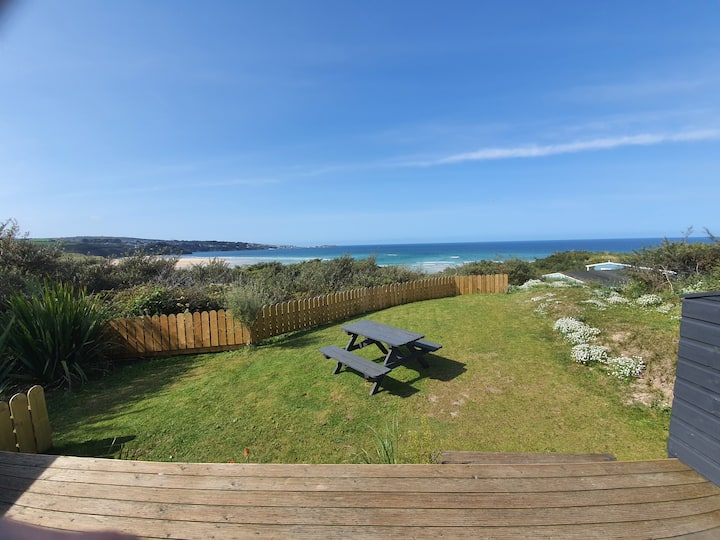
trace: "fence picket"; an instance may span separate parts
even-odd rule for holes
[[[159,323],[158,327],[160,335],[161,351],[172,350],[170,346],[170,331],[169,326],[168,315],[162,314],[159,318]]]
[[[209,335],[211,347],[217,347],[219,344],[219,331],[218,316],[217,311],[211,310],[209,313]]]
[[[169,346],[169,350],[175,351],[179,349],[178,340],[178,332],[177,317],[174,313],[168,316],[168,329],[169,337],[168,342]]]
[[[35,437],[36,451],[40,453],[44,452],[52,447],[52,432],[48,415],[44,391],[41,386],[35,385],[28,390],[27,397],[31,419],[31,423]]]
[[[185,320],[185,312],[177,315],[176,316],[178,347],[179,350],[184,350],[188,348]]]
[[[15,434],[19,451],[27,453],[37,453],[37,448],[33,432],[27,396],[23,394],[15,394],[9,401],[10,412],[13,422]]]
[[[52,435],[43,388],[36,385],[29,389],[27,395],[19,393],[12,396],[8,402],[0,402],[0,451],[5,451],[31,453],[44,452],[52,447]]]
[[[193,342],[195,348],[203,348],[202,329],[201,312],[195,312],[190,315],[190,320],[185,322],[190,322],[193,335]]]
[[[15,437],[13,430],[12,422],[8,403],[0,402],[0,451],[17,451]]]

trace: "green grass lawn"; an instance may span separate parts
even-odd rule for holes
[[[369,397],[370,384],[348,370],[333,376],[334,362],[323,357],[317,350],[327,344],[345,345],[347,339],[339,324],[278,338],[235,352],[147,360],[117,367],[115,372],[73,393],[47,396],[57,453],[163,461],[244,462],[243,449],[250,448],[249,461],[287,463],[345,463],[362,461],[366,452],[373,456],[380,437],[396,438],[398,462],[430,462],[440,450],[527,452],[613,453],[620,459],[664,458],[669,415],[666,409],[628,405],[631,386],[613,379],[599,368],[589,368],[571,361],[568,346],[552,329],[554,317],[537,313],[536,291],[520,291],[506,295],[471,295],[414,303],[368,314],[366,318],[424,333],[427,339],[444,344],[442,349],[428,357],[429,369],[413,364],[392,370],[378,394]],[[619,324],[629,316],[629,308],[621,307],[592,315],[608,324]],[[665,315],[659,333],[671,341],[678,322]],[[632,312],[631,324],[641,326],[645,316],[654,321],[657,314]],[[378,349],[371,346],[356,352],[368,358],[381,358]],[[577,306],[576,292],[563,292]]]

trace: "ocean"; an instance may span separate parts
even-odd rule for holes
[[[181,258],[216,258],[225,260],[233,267],[273,261],[289,264],[316,259],[327,260],[349,255],[356,259],[364,259],[374,256],[378,265],[403,265],[429,273],[436,273],[446,268],[480,260],[500,261],[512,258],[531,260],[543,258],[558,252],[578,250],[597,252],[628,253],[645,248],[652,248],[661,244],[663,238],[627,238],[615,239],[485,242],[457,243],[396,244],[356,245],[282,248],[265,250],[198,252]],[[690,238],[690,242],[707,241],[703,238]]]

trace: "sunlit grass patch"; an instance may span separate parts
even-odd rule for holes
[[[444,347],[428,357],[429,369],[412,364],[392,370],[379,393],[369,397],[369,382],[348,370],[333,376],[334,365],[317,350],[324,345],[345,345],[347,337],[338,324],[279,337],[235,352],[148,360],[118,368],[115,374],[93,383],[75,394],[54,394],[48,398],[58,452],[83,452],[147,460],[243,462],[248,448],[253,462],[315,463],[362,462],[364,452],[373,453],[379,436],[397,418],[395,456],[397,462],[429,462],[440,450],[594,453],[612,453],[622,459],[664,458],[668,415],[659,410],[626,406],[628,388],[602,372],[584,367],[570,358],[568,344],[552,328],[552,319],[535,313],[537,291],[521,291],[506,295],[472,295],[421,302],[369,314],[366,318],[421,332]],[[618,325],[630,332],[642,319],[627,319],[628,313],[614,312],[612,319],[600,320],[590,306],[578,307],[571,299],[586,298],[573,289],[561,289],[551,309],[556,311],[567,306],[568,316],[576,315],[609,336]],[[372,346],[357,353],[378,361],[382,354]],[[645,319],[661,314],[638,309]]]

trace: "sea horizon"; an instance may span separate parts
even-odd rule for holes
[[[400,265],[430,273],[437,273],[447,268],[481,260],[502,261],[515,258],[530,261],[540,259],[559,252],[570,251],[587,251],[601,253],[622,254],[659,246],[664,241],[680,241],[684,238],[633,238],[508,241],[484,242],[453,242],[386,244],[336,245],[309,247],[286,247],[257,250],[196,252],[180,257],[184,259],[223,259],[231,266],[243,266],[271,262],[291,264],[312,260],[329,260],[346,255],[358,260],[374,257],[379,266]],[[690,242],[708,242],[708,238],[695,237],[686,239]]]

